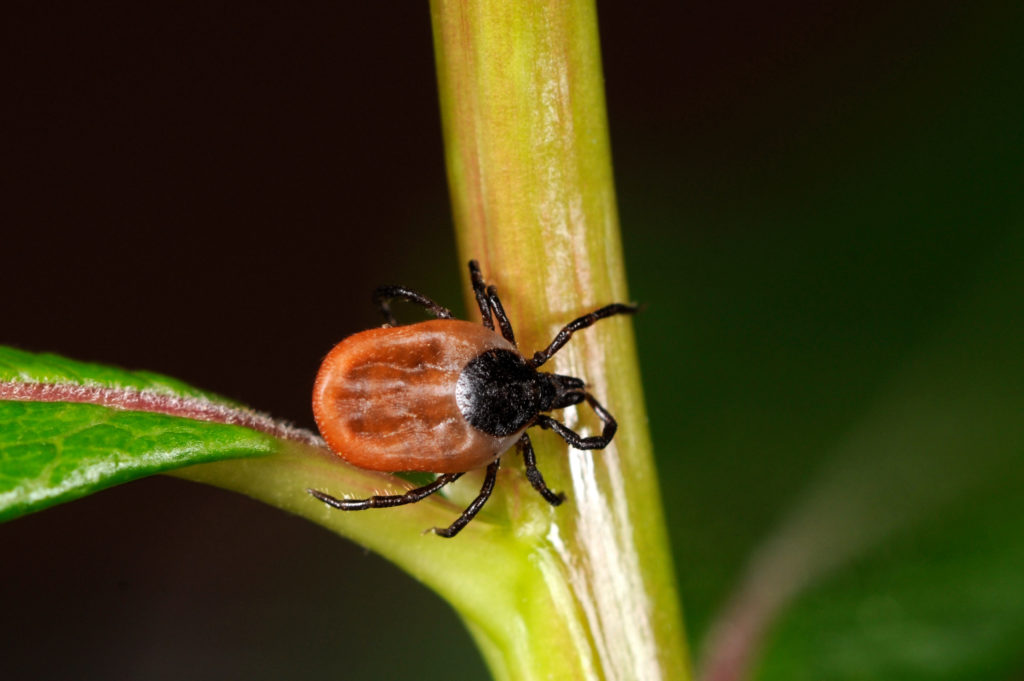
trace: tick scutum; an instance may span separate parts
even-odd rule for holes
[[[463,417],[474,427],[487,434],[499,437],[513,434],[527,426],[540,412],[549,410],[558,393],[557,388],[550,379],[551,375],[539,372],[530,367],[520,355],[509,350],[491,349],[479,355],[468,363],[461,373],[456,386],[456,400]]]

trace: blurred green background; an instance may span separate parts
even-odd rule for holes
[[[1019,350],[1024,334],[1024,134],[1024,12],[1019,3],[668,4],[644,8],[603,1],[599,6],[615,169],[632,297],[649,305],[636,322],[649,411],[689,634],[697,651],[753,556],[797,555],[799,596],[770,628],[759,673],[765,679],[1010,679],[1024,671],[1024,369]],[[6,23],[12,50],[2,270],[3,344],[166,373],[311,428],[307,395],[320,358],[340,337],[377,323],[368,294],[377,283],[403,283],[457,308],[463,297],[448,210],[427,7],[178,3],[112,6],[20,6]],[[0,527],[0,655],[14,678],[278,679],[309,675],[362,679],[482,678],[486,671],[460,623],[443,602],[383,561],[302,521],[218,491],[163,478],[132,484]]]

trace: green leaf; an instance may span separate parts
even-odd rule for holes
[[[898,536],[799,600],[781,619],[756,677],[763,680],[882,679],[914,681],[998,681],[1009,678],[1024,666],[1024,512],[1024,469],[972,495],[969,503],[956,505],[934,515],[911,534]]]
[[[205,393],[178,380],[155,373],[143,371],[128,371],[120,368],[74,360],[49,353],[32,353],[9,347],[0,346],[0,382],[17,382],[109,387],[116,388],[131,388],[189,397],[204,397],[210,400],[226,404],[234,404],[224,398],[209,393]]]
[[[0,521],[7,520],[138,478],[190,465],[240,457],[262,456],[277,451],[281,442],[273,435],[250,428],[207,420],[232,415],[270,422],[255,414],[232,406],[229,402],[160,375],[80,362],[48,354],[37,355],[0,346]],[[140,406],[151,410],[160,407],[174,413],[156,413],[106,405]],[[206,419],[186,417],[200,415]]]
[[[307,488],[322,489],[335,495],[365,497],[384,490],[410,487],[396,476],[353,468],[328,451],[314,434],[295,429],[165,377],[0,347],[0,520],[6,520],[146,475],[164,473],[236,491],[307,518],[383,554],[444,595],[483,631],[491,628],[492,617],[503,623],[514,617],[519,601],[511,594],[503,602],[494,596],[493,579],[505,585],[521,580],[542,590],[528,599],[532,608],[548,602],[545,581],[536,577],[537,566],[518,542],[509,540],[507,522],[486,509],[455,543],[423,532],[433,526],[447,526],[467,502],[463,498],[455,505],[440,494],[390,513],[341,513],[310,497]],[[453,487],[453,494],[472,497],[481,480],[472,473]]]
[[[1024,363],[1019,361],[1024,315],[1019,303],[1024,281],[1019,264],[1024,254],[1024,240],[1015,235],[985,267],[983,280],[957,305],[946,326],[899,375],[873,409],[841,444],[832,460],[755,561],[747,587],[751,593],[787,592],[798,597],[775,627],[757,678],[768,680],[877,678],[919,680],[1004,679],[1024,664],[1024,572],[1019,568],[1024,554],[1024,390]],[[778,581],[782,564],[790,570],[785,582]]]
[[[682,545],[690,620],[703,639],[705,679],[1008,679],[1024,667],[1024,572],[1019,569],[1024,543],[1024,363],[1020,359],[1024,327],[1019,135],[1001,95],[1007,62],[1002,56],[959,74],[958,88],[943,80],[942,92],[958,92],[956,103],[889,102],[886,113],[904,108],[931,121],[883,151],[838,165],[828,161],[846,154],[819,137],[823,153],[776,185],[760,175],[753,182],[773,199],[727,201],[738,213],[703,226],[707,241],[683,268],[693,280],[666,289],[699,292],[677,306],[696,310],[693,326],[661,326],[659,374],[652,374],[667,407],[651,419],[666,424],[664,437],[685,432],[674,483],[689,508],[675,514]],[[660,369],[691,344],[696,368],[660,376]],[[740,582],[712,626],[704,624],[728,581]],[[661,273],[658,252],[674,253],[660,240],[651,242],[649,272]],[[969,43],[961,52],[942,52],[956,64],[985,53]],[[984,46],[1020,44],[986,30]],[[885,139],[885,125],[860,132],[864,140]],[[692,510],[719,509],[709,516]],[[858,139],[847,129],[842,140]]]

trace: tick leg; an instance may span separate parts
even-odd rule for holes
[[[477,260],[471,260],[469,264],[472,286],[477,303],[481,313],[483,325],[489,329],[494,329],[494,318],[497,319],[503,337],[514,345],[516,345],[513,329],[501,302],[495,286],[487,286],[484,281]]]
[[[432,482],[421,487],[410,490],[403,494],[397,495],[377,495],[364,499],[339,499],[318,490],[309,489],[306,491],[319,500],[337,509],[344,510],[363,510],[373,508],[385,508],[418,502],[437,491],[444,486],[458,479],[464,473],[448,473],[440,476]]]
[[[522,453],[527,477],[534,489],[542,495],[551,505],[556,506],[560,505],[565,499],[564,493],[555,493],[548,488],[541,474],[536,465],[536,459],[531,440],[525,432],[519,441],[519,445]]]
[[[498,295],[496,287],[492,285],[487,288],[487,298],[497,320],[503,336],[507,340],[514,345],[517,345],[512,327]]]
[[[494,325],[489,305],[486,285],[484,281],[479,267],[479,263],[475,260],[469,260],[469,267],[472,286],[477,303],[480,310],[483,324],[488,329],[494,329]]]
[[[617,423],[610,413],[588,393],[584,393],[585,399],[604,424],[602,434],[598,436],[582,437],[560,422],[546,415],[539,415],[535,424],[545,429],[551,429],[564,439],[571,446],[580,450],[603,449],[609,445],[617,429]]]
[[[516,346],[515,335],[512,331],[512,324],[509,320],[509,316],[505,312],[505,308],[502,304],[502,299],[498,297],[498,289],[492,286],[487,286],[487,301],[495,312],[495,316],[498,317],[498,325],[502,330],[502,336],[509,342]]]
[[[572,334],[588,327],[601,319],[620,314],[633,314],[637,312],[638,306],[620,303],[615,303],[604,307],[574,320],[561,329],[546,349],[535,353],[528,363],[533,368],[539,367],[547,361],[570,340]]]
[[[451,311],[419,293],[401,286],[386,285],[378,287],[373,294],[373,301],[383,315],[387,324],[393,326],[398,326],[390,307],[390,302],[395,299],[402,299],[422,306],[437,318],[453,318]]]
[[[501,458],[494,460],[487,468],[485,480],[478,496],[448,528],[432,528],[433,532],[441,536],[449,538],[453,537],[465,527],[477,514],[491,495],[495,486],[497,474]]]

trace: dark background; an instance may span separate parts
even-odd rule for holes
[[[822,451],[846,428],[1021,226],[1022,12],[1013,3],[847,2],[833,3],[690,3],[641,7],[633,3],[598,3],[612,143],[632,297],[650,305],[636,321],[658,460],[691,639],[699,641],[751,550],[802,486]],[[368,292],[379,283],[404,283],[459,309],[462,298],[447,196],[428,11],[423,3],[23,3],[5,9],[4,152],[0,237],[0,343],[168,374],[310,428],[309,392],[320,357],[341,337],[377,323]],[[0,527],[0,656],[14,678],[82,679],[481,678],[484,669],[459,621],[442,601],[382,560],[314,526],[243,498],[171,479],[157,478],[128,485]]]

